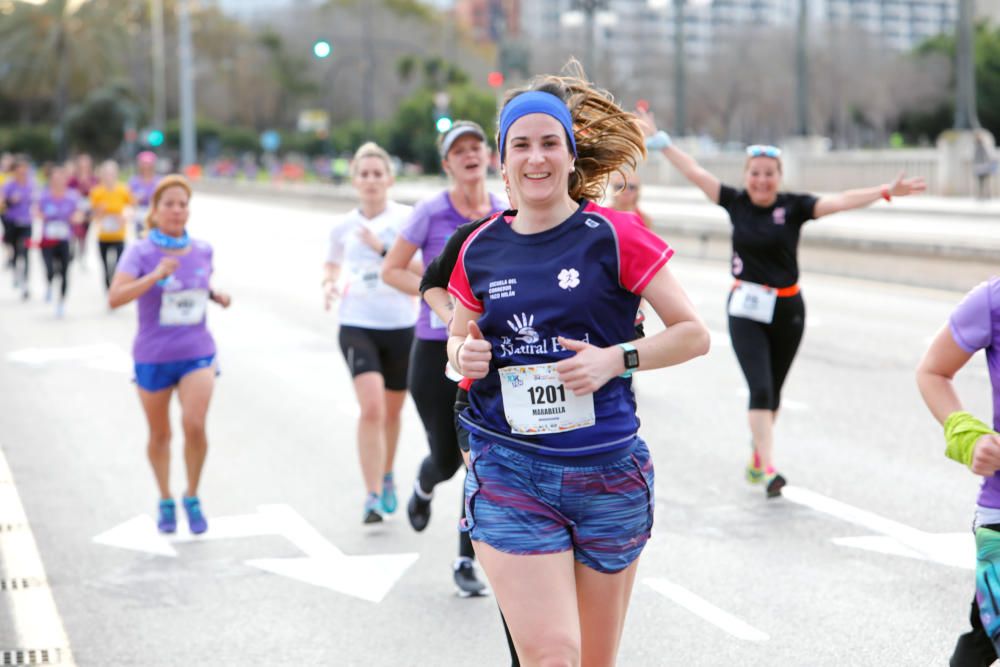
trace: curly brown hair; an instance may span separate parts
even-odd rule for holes
[[[577,152],[574,171],[569,178],[569,195],[574,200],[585,199],[598,201],[603,198],[610,174],[625,168],[634,169],[646,155],[644,136],[635,115],[624,110],[616,104],[611,93],[595,86],[587,81],[582,66],[572,58],[563,69],[563,75],[538,75],[525,86],[507,91],[500,113],[512,99],[523,93],[533,91],[547,92],[561,99],[569,108],[573,121]]]

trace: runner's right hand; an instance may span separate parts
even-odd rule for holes
[[[468,333],[465,341],[459,351],[458,360],[462,375],[471,379],[482,379],[488,374],[490,362],[492,357],[491,344],[486,340],[475,321],[469,321],[468,326]]]
[[[159,281],[173,274],[179,266],[180,260],[174,257],[163,257],[154,270],[154,273]]]
[[[340,293],[336,283],[333,281],[328,281],[323,283],[324,301],[324,307],[326,311],[330,310],[333,303],[335,301],[340,297]]]
[[[991,476],[1000,469],[1000,436],[993,434],[987,434],[982,436],[976,441],[973,452],[972,464],[971,468],[975,474],[983,476]]]

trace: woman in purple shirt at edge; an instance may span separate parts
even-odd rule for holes
[[[29,172],[29,165],[26,159],[19,157],[14,162],[13,178],[4,185],[2,192],[4,204],[4,240],[13,250],[14,289],[21,289],[23,300],[27,300],[29,296],[28,278],[29,274],[29,256],[27,244],[31,236],[32,224],[32,216],[31,211],[35,194],[35,187]]]
[[[132,217],[135,224],[137,233],[141,234],[144,226],[152,195],[160,180],[156,173],[156,154],[150,151],[141,151],[136,158],[137,173],[128,180],[128,188],[134,198],[136,203],[133,209]]]
[[[1000,277],[993,277],[968,293],[954,311],[925,354],[917,370],[917,383],[924,400],[935,418],[944,426],[946,456],[964,464],[975,474],[983,477],[975,514],[974,526],[977,554],[976,590],[970,615],[971,630],[959,638],[950,661],[951,667],[991,665],[1000,656],[1000,609],[996,606],[1000,591],[1000,449],[1000,347]],[[992,428],[964,410],[952,382],[954,376],[979,349],[985,351],[993,398]]]
[[[383,264],[382,278],[385,283],[405,293],[419,296],[420,276],[406,267],[419,249],[425,267],[439,255],[448,239],[459,225],[482,218],[504,209],[506,203],[486,190],[486,177],[490,156],[485,134],[479,125],[470,121],[457,121],[449,131],[440,135],[438,141],[443,169],[451,179],[450,188],[417,204],[408,222],[401,231]],[[418,532],[425,529],[429,521],[434,487],[439,483],[450,479],[463,464],[456,434],[453,409],[457,390],[456,382],[445,376],[447,361],[447,322],[441,321],[422,300],[409,365],[408,385],[427,435],[430,453],[422,462],[407,509],[410,525]],[[459,557],[453,565],[454,579],[462,595],[482,595],[486,589],[473,564],[475,556],[468,533],[459,532]]]
[[[170,444],[169,402],[175,387],[181,404],[188,486],[182,500],[190,531],[198,535],[208,528],[197,493],[207,450],[205,422],[217,372],[215,343],[206,326],[206,307],[209,299],[225,308],[231,303],[229,295],[210,289],[213,250],[207,242],[190,239],[185,228],[189,217],[190,184],[180,175],[169,175],[160,182],[152,196],[148,237],[128,246],[118,266],[109,290],[108,303],[113,309],[138,299],[139,330],[134,342],[135,380],[149,427],[148,454],[160,493],[158,527],[161,532],[172,533],[176,530],[176,510],[169,486]]]

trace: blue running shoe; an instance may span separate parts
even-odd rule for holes
[[[182,497],[183,504],[187,517],[190,532],[194,534],[200,534],[205,532],[208,526],[207,521],[202,512],[200,505],[200,501],[196,495],[195,497]]]
[[[164,499],[159,501],[157,526],[160,533],[175,533],[177,524],[176,515],[176,505],[174,499]]]
[[[363,524],[374,524],[383,522],[384,518],[383,514],[384,510],[379,496],[374,493],[369,493],[364,504]]]
[[[386,514],[391,514],[395,512],[398,506],[398,502],[394,478],[392,473],[387,473],[383,479],[383,488],[381,498],[382,506]]]

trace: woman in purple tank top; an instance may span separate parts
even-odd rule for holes
[[[977,503],[974,525],[977,556],[976,590],[970,615],[971,630],[959,638],[950,661],[951,667],[982,666],[993,664],[1000,654],[1000,575],[1000,441],[1000,348],[1000,277],[994,277],[970,291],[956,308],[927,351],[917,370],[918,387],[933,416],[943,425],[946,444],[946,456],[967,466],[972,473],[983,478]],[[993,408],[992,424],[985,423],[964,410],[953,384],[953,376],[980,350],[984,350],[991,384]]]
[[[504,209],[506,203],[488,192],[485,181],[491,153],[480,125],[470,121],[457,121],[451,129],[439,136],[438,143],[443,169],[452,181],[449,188],[418,203],[383,262],[382,277],[385,283],[407,294],[418,295],[421,275],[407,269],[411,260],[420,250],[424,269],[442,252],[447,241],[461,224],[482,218]],[[456,381],[446,376],[447,356],[447,324],[421,300],[408,369],[408,385],[427,435],[430,452],[421,464],[407,508],[408,519],[415,531],[422,531],[428,525],[435,486],[451,478],[463,465],[454,422],[453,407],[458,387]],[[482,595],[486,588],[473,565],[475,554],[467,533],[459,532],[459,556],[453,565],[453,577],[460,594],[469,596]]]
[[[109,290],[108,303],[113,309],[137,299],[139,327],[134,343],[135,379],[149,428],[148,455],[160,493],[158,527],[161,532],[172,533],[176,531],[176,511],[169,484],[170,440],[169,403],[175,388],[181,405],[185,444],[184,454],[187,473],[187,488],[182,499],[191,533],[199,534],[208,529],[197,493],[208,445],[205,424],[217,372],[215,343],[206,326],[207,302],[212,301],[226,308],[231,302],[227,294],[213,290],[210,285],[213,252],[210,244],[189,237],[185,228],[189,215],[190,186],[182,176],[172,174],[161,181],[152,195],[147,237],[129,246],[119,262]]]

